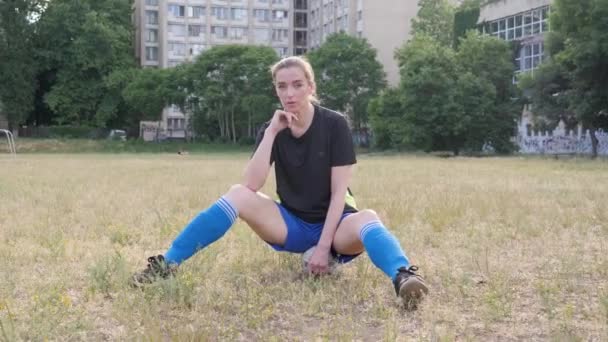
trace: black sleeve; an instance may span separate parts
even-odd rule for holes
[[[265,130],[269,126],[270,122],[267,122],[260,128],[257,134],[255,145],[254,149],[252,153],[252,157],[255,152],[263,139]],[[270,161],[271,166],[274,162],[274,152],[275,154],[274,143],[273,147],[271,152]]]
[[[356,157],[353,142],[351,131],[347,121],[346,117],[342,116],[335,121],[330,137],[331,143],[330,150],[331,148],[331,166],[341,166],[356,164]]]

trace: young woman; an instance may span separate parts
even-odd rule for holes
[[[255,152],[246,166],[242,182],[231,187],[218,201],[202,212],[187,225],[164,255],[150,257],[148,267],[134,276],[134,284],[139,285],[170,276],[179,264],[224,235],[238,217],[244,220],[260,238],[277,250],[301,253],[316,245],[308,264],[309,272],[319,275],[327,273],[329,259],[332,255],[344,264],[366,251],[373,263],[392,279],[397,295],[403,299],[407,307],[413,308],[428,290],[422,278],[415,273],[417,267],[411,266],[398,241],[384,226],[373,210],[357,210],[349,190],[349,184],[356,159],[350,131],[346,118],[337,112],[319,106],[315,96],[316,88],[313,70],[308,62],[300,57],[287,57],[271,67],[272,78],[283,109],[277,110],[258,136]],[[279,203],[259,192],[265,182],[274,163]]]

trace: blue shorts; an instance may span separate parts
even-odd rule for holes
[[[321,235],[324,223],[309,223],[297,217],[279,203],[276,203],[287,226],[287,236],[284,246],[274,244],[270,244],[276,251],[285,251],[295,253],[303,253],[312,247],[317,245]],[[332,247],[331,253],[338,259],[339,263],[346,263],[352,260],[360,254],[352,255],[343,255],[335,252]],[[346,217],[353,213],[344,213],[340,219],[340,221]]]

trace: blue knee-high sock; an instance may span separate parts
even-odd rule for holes
[[[402,267],[409,267],[410,262],[403,251],[396,237],[387,230],[380,221],[372,221],[363,226],[360,232],[360,238],[373,264],[380,269],[393,280],[398,273],[398,269]]]
[[[238,216],[238,210],[223,197],[216,202],[192,220],[182,231],[173,242],[169,250],[166,252],[165,257],[168,263],[172,263],[179,264],[193,255],[199,250],[207,246],[222,237],[233,224]]]

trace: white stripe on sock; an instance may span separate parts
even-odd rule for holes
[[[368,223],[363,226],[360,231],[360,239],[362,243],[365,237],[369,232],[370,231],[376,228],[383,228],[383,226],[381,222],[377,220]]]
[[[230,205],[224,198],[220,198],[217,202],[217,203],[222,211],[227,215],[229,219],[233,222],[236,220],[236,217],[233,210]]]

